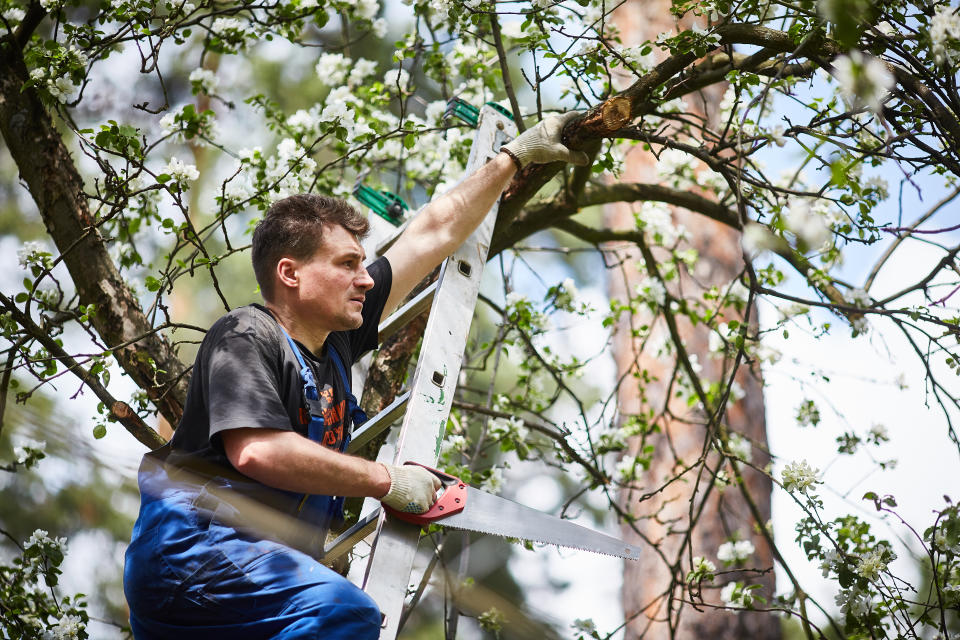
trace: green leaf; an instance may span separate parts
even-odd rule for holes
[[[102,439],[106,434],[107,430],[105,425],[101,424],[97,424],[93,430],[93,434],[94,438],[98,439]]]

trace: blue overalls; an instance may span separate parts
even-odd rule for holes
[[[273,494],[279,504],[294,505],[295,515],[314,526],[322,542],[331,521],[342,516],[343,499],[326,496],[303,496],[236,479],[216,478],[202,484],[181,478],[177,471],[148,453],[139,472],[141,508],[126,555],[124,586],[130,610],[130,625],[137,640],[230,640],[323,638],[336,640],[377,639],[381,620],[379,608],[363,591],[307,554],[275,540],[263,539],[263,524],[259,525],[261,535],[247,533],[244,528],[224,524],[245,517],[228,501],[218,500],[223,490],[249,494]],[[325,431],[316,380],[294,341],[283,331],[298,361],[309,417],[308,438],[321,443]],[[328,351],[345,385],[349,418],[357,424],[366,419],[351,391],[350,379],[335,349],[328,344]],[[344,435],[341,451],[346,448],[348,436]]]

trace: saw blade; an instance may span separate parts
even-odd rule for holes
[[[435,524],[484,533],[577,549],[635,560],[639,560],[640,548],[613,537],[587,528],[574,523],[483,491],[467,486],[468,495],[465,509],[459,513],[436,520]]]

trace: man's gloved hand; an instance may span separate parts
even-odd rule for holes
[[[379,499],[382,503],[398,511],[413,513],[422,513],[428,510],[436,500],[436,493],[442,486],[441,481],[432,473],[417,465],[405,465],[401,466],[385,465],[391,478],[391,485],[387,494]]]
[[[580,115],[576,110],[555,116],[549,116],[507,144],[502,146],[500,150],[507,150],[519,164],[521,169],[531,164],[540,164],[558,161],[568,162],[578,165],[586,165],[589,161],[588,155],[581,151],[572,151],[561,142],[561,133],[566,123]]]

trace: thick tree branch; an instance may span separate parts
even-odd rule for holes
[[[111,417],[119,422],[139,441],[151,449],[161,446],[166,442],[157,432],[144,423],[137,413],[125,402],[118,400],[103,386],[98,377],[85,368],[71,356],[65,350],[44,328],[39,326],[28,316],[19,309],[10,298],[0,293],[0,302],[10,316],[47,350],[52,357],[59,361],[85,384],[109,410]]]
[[[109,348],[126,343],[138,335],[145,338],[113,352],[121,366],[139,387],[144,389],[166,419],[173,425],[179,421],[186,395],[186,381],[182,375],[185,369],[165,338],[153,331],[135,296],[123,279],[110,256],[83,194],[83,182],[69,153],[36,91],[22,88],[29,76],[19,49],[9,35],[0,40],[0,131],[37,206],[49,233],[60,251],[77,290],[81,305],[96,305],[90,321]]]

